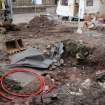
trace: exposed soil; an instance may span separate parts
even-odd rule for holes
[[[15,37],[20,38],[25,38],[23,39],[27,38],[25,39],[30,38],[37,38],[42,36],[47,33],[47,31],[53,27],[57,26],[56,25],[53,20],[49,20],[46,16],[42,16],[40,17],[36,17],[31,20],[28,24],[24,23],[22,23],[17,26],[20,30],[21,31],[9,32],[12,36],[11,37],[11,38],[14,37],[15,34]]]
[[[62,66],[58,67],[52,71],[48,70],[49,71],[46,71],[50,76],[54,78],[56,87],[53,91],[46,96],[43,96],[43,98],[41,101],[41,96],[28,98],[28,104],[25,103],[26,100],[22,100],[25,102],[21,102],[22,99],[13,100],[15,101],[20,105],[105,105],[105,89],[101,87],[95,79],[96,77],[96,72],[100,70],[104,71],[105,65],[105,38],[104,34],[99,33],[96,31],[91,31],[85,30],[82,34],[78,34],[76,33],[76,29],[75,27],[71,27],[70,23],[57,24],[56,25],[54,21],[50,20],[49,20],[45,17],[36,17],[30,21],[29,24],[24,23],[17,25],[20,29],[20,31],[10,31],[7,33],[8,39],[22,38],[23,42],[24,42],[25,48],[30,47],[30,46],[39,48],[43,51],[49,44],[53,44],[60,41],[66,42],[67,52],[64,57],[65,62]],[[89,48],[89,54],[87,58],[86,56],[86,62],[83,62],[79,64],[77,59],[76,58],[77,49],[78,45],[78,42],[81,42],[87,47],[85,48]],[[82,83],[89,78],[91,82],[88,87],[84,87],[83,88]],[[6,104],[8,105],[15,105],[14,102],[10,103],[12,102]],[[56,94],[58,96],[52,98],[52,96]],[[72,42],[75,44],[70,44]],[[76,47],[74,47],[75,45],[76,43]],[[3,105],[7,105],[5,104],[3,104]]]

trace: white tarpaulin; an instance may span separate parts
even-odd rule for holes
[[[61,0],[59,0],[56,12],[58,14],[56,15],[64,16],[68,16],[73,17],[74,15],[74,0],[68,0],[68,5],[63,5],[61,4]]]
[[[32,0],[32,3],[35,4],[42,4],[42,0]]]

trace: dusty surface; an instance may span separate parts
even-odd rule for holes
[[[28,22],[36,15],[33,13],[28,14],[30,13],[26,14],[17,14],[13,15],[13,19],[15,24],[24,23],[24,22]],[[20,19],[20,17],[21,17],[21,18]]]
[[[103,87],[101,87],[95,79],[96,77],[96,72],[99,71],[103,70],[104,72],[105,59],[104,61],[105,51],[105,38],[104,33],[102,33],[95,31],[84,30],[83,34],[78,34],[76,33],[76,29],[75,27],[71,27],[70,23],[57,24],[50,23],[53,22],[42,18],[42,19],[36,21],[36,17],[33,24],[32,20],[29,24],[23,24],[19,25],[20,29],[20,31],[16,31],[8,32],[7,37],[8,35],[8,39],[22,38],[24,42],[25,48],[32,46],[32,47],[36,47],[42,49],[42,51],[50,44],[55,44],[53,43],[61,41],[69,40],[69,39],[75,42],[84,42],[84,45],[88,47],[94,51],[89,55],[89,61],[91,61],[91,65],[90,62],[88,62],[84,64],[78,65],[76,61],[75,56],[74,58],[69,55],[66,55],[64,59],[65,61],[63,65],[59,67],[58,67],[52,71],[48,70],[46,71],[50,76],[54,78],[55,82],[55,88],[52,92],[47,95],[43,96],[43,98],[41,101],[40,96],[34,98],[32,97],[27,100],[27,104],[24,100],[20,99],[14,100],[15,101],[20,105],[93,105],[94,102],[94,105],[105,105],[105,91]],[[17,105],[13,103],[15,102],[9,102],[8,104],[13,105]],[[53,95],[56,95],[56,98],[52,98]]]

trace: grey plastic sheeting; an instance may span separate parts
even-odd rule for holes
[[[34,58],[39,60],[43,60],[44,58],[43,54],[39,49],[33,48],[28,48],[28,49],[20,53],[16,54],[11,57],[11,64],[13,64],[17,63],[22,60],[23,62],[25,59],[29,59],[29,58],[33,59]]]
[[[31,67],[44,68],[48,68],[53,62],[53,60],[51,59],[46,58],[42,52],[38,49],[34,48],[30,48],[20,53],[16,54],[11,57],[11,66],[10,64],[11,68],[13,65],[14,67],[17,66],[15,67],[20,66],[26,66]]]
[[[29,48],[26,50],[20,53],[16,54],[11,57],[11,65],[8,66],[12,67],[15,67],[22,66],[20,67],[25,66],[30,67],[43,68],[43,69],[47,68],[54,63],[60,60],[61,56],[64,51],[63,50],[63,43],[59,42],[60,43],[56,43],[51,47],[50,56],[48,57],[46,57],[39,49],[35,48]]]

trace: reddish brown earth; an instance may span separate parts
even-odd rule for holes
[[[73,42],[77,42],[81,40],[83,41],[85,46],[89,47],[91,50],[89,57],[89,61],[87,63],[79,65],[77,64],[77,60],[69,55],[64,57],[65,63],[60,67],[58,67],[52,71],[47,70],[46,72],[52,77],[54,78],[56,87],[55,88],[51,93],[49,93],[47,98],[44,98],[47,96],[43,96],[44,103],[43,101],[43,104],[39,98],[41,96],[33,98],[34,97],[32,97],[28,99],[28,105],[76,105],[105,105],[105,93],[104,95],[105,90],[101,87],[99,85],[95,79],[96,77],[96,72],[100,70],[104,70],[105,66],[105,37],[103,33],[104,32],[90,31],[85,30],[83,34],[78,34],[76,33],[76,29],[75,27],[71,27],[70,23],[56,24],[52,21],[50,21],[45,17],[37,17],[35,18],[28,23],[30,24],[23,23],[18,25],[18,28],[20,28],[20,31],[10,31],[7,33],[8,39],[22,38],[23,41],[26,48],[31,46],[33,47],[37,47],[43,50],[46,49],[47,45],[52,44],[56,43],[54,42],[64,41],[69,39],[73,41]],[[92,81],[91,86],[87,89],[81,87],[81,85],[86,79],[90,79]],[[82,89],[83,95],[80,95],[64,94],[69,87],[69,90],[74,92],[78,92],[79,89]],[[56,93],[60,94],[57,100],[49,100],[48,96],[51,96]],[[26,103],[24,104],[18,102],[24,101],[26,100],[19,99],[13,101],[17,101],[18,105],[27,105]],[[13,103],[9,102],[10,103],[5,103],[2,105],[16,105]]]

